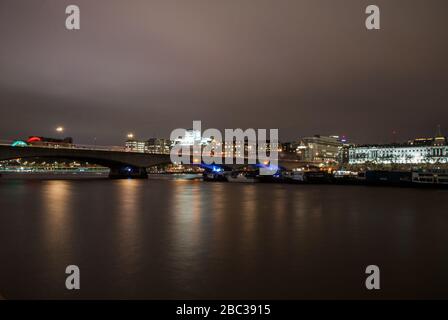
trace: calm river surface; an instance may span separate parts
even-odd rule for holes
[[[361,298],[448,298],[448,190],[429,190],[351,186],[310,186],[271,184],[210,183],[174,177],[139,180],[80,179],[62,180],[45,180],[2,177],[0,181],[0,294],[7,298],[116,298],[121,299],[138,298]],[[373,292],[365,289],[365,267],[371,264],[379,265],[381,272],[381,290]],[[79,266],[81,273],[81,291],[65,290],[65,267],[72,264]]]

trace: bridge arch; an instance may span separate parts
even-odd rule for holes
[[[58,148],[40,147],[0,146],[0,161],[6,160],[39,158],[42,159],[59,159],[83,161],[106,167],[110,169],[109,178],[147,178],[146,168],[156,165],[170,163],[169,155],[159,155],[120,151],[93,150],[76,148]]]

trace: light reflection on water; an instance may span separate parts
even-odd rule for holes
[[[138,191],[142,186],[142,182],[139,180],[126,179],[128,180],[118,180],[114,182],[115,186],[115,191],[114,195],[117,202],[117,206],[115,210],[116,219],[114,225],[117,230],[116,234],[117,258],[123,265],[127,265],[123,271],[127,274],[131,274],[135,272],[134,268],[138,265],[137,259],[139,258],[139,253],[141,249],[140,243],[141,239],[142,226],[140,219],[144,212],[141,211],[139,207],[141,199],[141,192]]]
[[[448,239],[448,204],[440,199],[446,198],[447,191],[385,188],[364,188],[344,186],[298,186],[292,185],[211,183],[167,178],[160,180],[89,180],[51,181],[0,180],[0,295],[13,298],[346,298],[370,298],[363,286],[365,265],[380,264],[386,285],[376,297],[415,297],[448,298],[448,258],[446,246]],[[64,288],[65,266],[69,264],[78,264],[82,271],[82,291],[68,293]]]
[[[176,279],[184,279],[189,273],[195,258],[201,249],[201,225],[203,222],[202,214],[212,214],[208,208],[202,203],[202,196],[199,183],[178,180],[174,183],[172,207],[172,221],[170,234],[172,238],[171,243],[168,247],[170,251],[169,255],[172,262],[173,269],[178,271],[174,275]]]
[[[70,257],[71,253],[73,232],[72,226],[73,218],[73,214],[72,210],[73,206],[72,200],[73,194],[72,185],[69,181],[56,180],[54,181],[46,181],[42,183],[42,188],[41,193],[42,197],[40,202],[43,208],[41,212],[42,224],[43,228],[41,233],[44,239],[43,244],[47,246],[47,253],[52,260],[56,260],[61,256]]]

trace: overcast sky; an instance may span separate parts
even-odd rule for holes
[[[134,132],[139,138],[146,139],[153,136],[168,136],[175,127],[190,128],[193,120],[202,120],[204,128],[278,128],[281,140],[292,140],[302,136],[316,134],[341,134],[358,143],[392,142],[394,129],[398,140],[434,134],[439,123],[448,136],[448,0],[368,0],[156,0],[0,0],[0,139],[14,139],[35,135],[56,136],[54,128],[59,125],[66,126],[66,135],[74,136],[75,142],[90,144],[96,136],[97,144],[122,144],[127,132]],[[367,31],[364,25],[366,5],[374,3],[381,8],[381,31]],[[76,3],[81,9],[81,31],[65,30],[65,6]]]

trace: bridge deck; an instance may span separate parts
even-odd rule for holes
[[[172,162],[169,154],[156,154],[140,152],[132,152],[124,147],[112,146],[70,145],[47,145],[11,146],[11,141],[0,141],[0,161],[23,158],[58,158],[78,160],[93,163],[115,169],[125,166],[131,166],[137,168],[147,168],[155,165],[168,164]],[[304,163],[299,161],[296,155],[292,154],[279,153],[279,164],[287,168],[300,166]],[[255,158],[246,158],[232,158],[233,162],[229,165],[236,165],[253,164],[257,163]],[[189,163],[198,164],[201,162],[196,156],[192,156]],[[225,157],[222,157],[222,164],[228,165]]]

